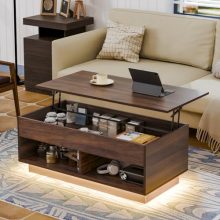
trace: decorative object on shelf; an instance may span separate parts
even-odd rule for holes
[[[48,112],[46,115],[44,122],[50,124],[52,124],[61,126],[65,126],[66,122],[66,114],[64,113]]]
[[[111,118],[108,122],[108,136],[110,137],[114,137],[116,136],[121,132],[125,130],[125,124],[128,119],[129,118],[127,118],[120,116],[116,116],[118,117]]]
[[[65,126],[66,122],[66,114],[64,113],[58,113],[57,116],[57,125],[61,126]]]
[[[183,13],[190,14],[198,14],[198,5],[194,4],[184,4],[183,9]]]
[[[93,114],[92,121],[93,129],[97,130],[99,125],[99,119],[100,113],[98,113],[94,112]]]
[[[105,134],[106,136],[108,133],[108,120],[114,117],[114,115],[110,114],[104,114],[100,116],[99,125],[99,130]]]
[[[120,167],[120,162],[115,160],[112,160],[109,164],[105,164],[98,167],[97,169],[97,173],[100,174],[104,174],[117,175],[119,173]]]
[[[67,104],[66,107],[67,112],[66,117],[66,123],[74,123],[75,121],[75,115],[77,111],[78,107],[78,104],[76,103],[72,104]]]
[[[141,130],[140,126],[144,124],[144,121],[138,120],[132,120],[126,123],[126,132],[138,131],[141,132]]]
[[[83,132],[99,135],[102,135],[103,133],[104,132],[93,130],[91,130],[86,127],[81,127],[83,128],[78,129]]]
[[[39,157],[46,158],[46,154],[48,146],[48,145],[44,143],[40,143],[37,149],[37,153]]]
[[[50,124],[56,125],[57,123],[57,113],[55,112],[48,112],[46,115],[44,122]]]
[[[68,16],[69,18],[70,12],[70,6],[71,0],[61,0],[61,2],[60,15],[61,15],[67,18]]]
[[[46,153],[46,162],[49,164],[53,164],[57,162],[57,156],[58,158],[57,150],[56,146],[49,146],[49,148],[47,152]]]
[[[78,156],[79,152],[76,150],[72,151],[70,151],[65,153],[64,156],[70,159],[70,160],[77,161],[78,161]]]
[[[75,124],[78,125],[85,126],[87,121],[87,116],[82,114],[76,114],[75,119]]]
[[[220,60],[216,62],[213,67],[212,71],[213,75],[217,78],[220,78]]]
[[[76,0],[75,2],[73,14],[75,18],[76,17],[78,19],[80,19],[80,16],[85,17],[86,15],[86,13],[84,5],[82,0]]]
[[[46,115],[46,117],[52,117],[56,118],[57,117],[57,113],[55,112],[48,112]]]
[[[87,122],[87,109],[85,108],[78,108],[77,112],[75,116],[75,124],[85,126]]]
[[[140,166],[134,165],[130,165],[124,168],[119,171],[119,175],[122,180],[135,183],[143,184],[144,182],[144,168]]]
[[[56,15],[57,5],[57,0],[42,0],[41,3],[41,15],[49,15],[54,16]]]
[[[68,149],[69,148],[63,147],[59,147],[59,158],[62,160],[66,160],[69,158],[64,155],[69,152]]]
[[[57,125],[57,121],[55,117],[46,117],[44,121],[45,123],[50,124]]]

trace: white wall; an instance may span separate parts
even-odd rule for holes
[[[107,19],[109,8],[129,8],[147,10],[159,11],[168,12],[172,12],[172,0],[84,0],[85,4],[86,4],[87,14],[95,17],[95,27],[99,27],[105,25]],[[14,47],[13,18],[13,0],[0,0],[0,59],[3,60],[14,61]],[[19,64],[23,64],[23,37],[31,35],[37,33],[37,28],[26,26],[23,25],[23,17],[39,14],[40,10],[40,0],[18,0],[17,3],[17,18],[18,46],[18,58]],[[60,4],[60,0],[58,0],[58,11]]]

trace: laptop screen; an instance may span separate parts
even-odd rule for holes
[[[159,73],[147,71],[135,69],[129,68],[130,73],[133,81],[138,82],[149,84],[157,86],[161,86],[162,88],[162,84],[158,74]]]

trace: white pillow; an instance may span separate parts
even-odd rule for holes
[[[220,60],[216,62],[213,67],[212,70],[213,75],[217,78],[220,78]]]
[[[123,60],[131,62],[138,62],[139,60],[139,54],[141,49],[145,28],[144,26],[135,26],[127,25],[116,23],[112,21],[109,21],[107,27],[108,27],[107,32],[106,38],[101,51],[99,53],[97,57],[97,58],[102,59],[110,59]]]

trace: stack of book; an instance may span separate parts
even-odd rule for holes
[[[145,144],[153,141],[157,139],[159,137],[156,137],[156,136],[143,133],[132,131],[128,132],[124,132],[118,135],[117,138],[123,140],[129,141],[141,144]]]

